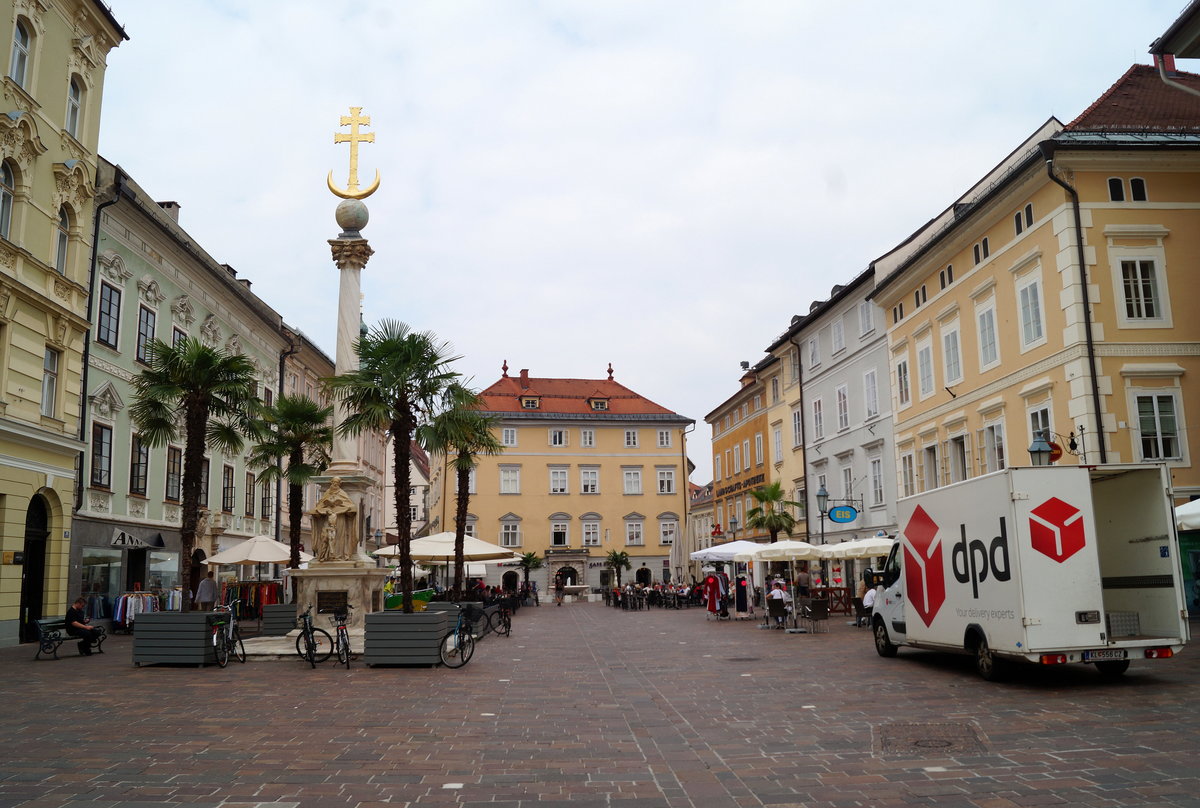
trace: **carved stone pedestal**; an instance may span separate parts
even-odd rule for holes
[[[374,561],[310,562],[308,569],[292,570],[289,574],[296,580],[298,613],[302,613],[309,605],[313,605],[314,625],[332,633],[332,625],[327,617],[315,617],[319,611],[328,611],[348,602],[354,607],[348,625],[353,632],[364,629],[366,613],[383,610],[383,586],[389,574],[388,570],[375,567]]]

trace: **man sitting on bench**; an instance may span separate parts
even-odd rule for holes
[[[91,647],[99,638],[101,633],[99,629],[89,626],[90,619],[85,615],[86,600],[81,597],[74,601],[72,607],[67,610],[64,620],[67,633],[71,636],[80,638],[78,645],[80,655],[92,655]]]

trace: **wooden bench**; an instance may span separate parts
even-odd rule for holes
[[[40,659],[41,654],[52,654],[54,659],[58,659],[58,649],[65,641],[78,641],[80,638],[69,635],[64,617],[39,619],[35,621],[38,633],[38,649],[34,660]],[[94,645],[96,652],[103,653],[101,646],[107,636],[107,632],[103,627],[95,626],[98,635]]]

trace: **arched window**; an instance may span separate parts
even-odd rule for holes
[[[27,24],[22,20],[17,20],[14,31],[12,55],[10,65],[9,75],[18,86],[25,87],[29,64],[29,57],[31,38]]]
[[[56,236],[56,245],[55,268],[61,274],[66,274],[69,241],[70,221],[66,208],[60,206]]]
[[[14,172],[8,162],[4,161],[0,166],[0,236],[9,240],[14,202],[15,182]]]
[[[65,130],[73,137],[79,138],[79,125],[83,93],[81,82],[77,77],[72,76],[69,85],[68,98],[65,123]]]

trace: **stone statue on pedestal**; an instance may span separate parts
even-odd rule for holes
[[[357,509],[352,499],[341,487],[341,477],[334,476],[328,488],[310,513],[313,521],[314,549],[317,561],[341,561],[352,560],[356,557],[358,544]]]

